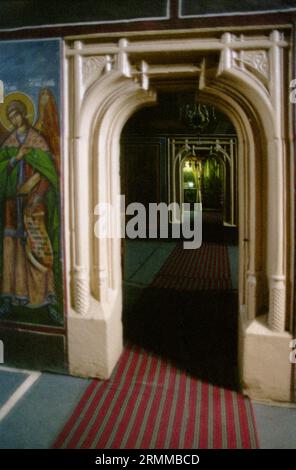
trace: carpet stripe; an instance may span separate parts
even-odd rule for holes
[[[239,419],[240,425],[239,427],[241,435],[242,443],[242,448],[249,448],[251,447],[248,428],[247,421],[247,417],[245,405],[245,398],[242,396],[238,395],[237,398],[237,403],[239,414]]]
[[[175,427],[177,423],[175,422],[177,419],[177,405],[180,401],[180,408],[184,400],[184,391],[181,386],[181,374],[179,370],[177,370],[176,375],[175,388],[173,394],[173,398],[169,416],[169,418],[164,446],[163,448],[167,449],[172,448],[178,447],[178,443],[179,435],[179,428]],[[176,433],[173,432],[176,431]]]
[[[160,431],[158,434],[155,445],[155,448],[159,449],[163,449],[165,445],[166,435],[169,426],[170,414],[174,399],[175,399],[175,393],[174,395],[177,377],[176,370],[173,366],[170,371],[170,377],[165,401],[162,412],[160,426]]]
[[[137,387],[137,381],[135,381],[127,387],[125,386],[122,387],[122,392],[118,400],[118,402],[114,407],[113,413],[110,418],[110,421],[105,430],[102,429],[102,433],[101,435],[102,439],[98,441],[92,446],[96,448],[101,447],[108,449],[112,448],[112,442],[115,441],[114,446],[120,447],[120,443],[125,432],[125,427],[127,424],[130,416],[131,410],[130,408],[133,403],[131,402],[130,398],[134,391]],[[145,355],[138,370],[138,375],[136,371],[135,372],[139,378],[144,370],[144,377],[147,367],[147,358]],[[149,363],[149,357],[148,360]]]
[[[106,399],[111,399],[112,395],[112,388],[110,385],[110,381],[95,381],[99,384],[94,398],[78,426],[76,428],[75,433],[72,438],[68,444],[67,448],[79,448],[83,446],[83,443],[95,422],[95,419],[101,408],[104,404]],[[119,377],[125,374],[130,367],[133,356],[130,351],[126,351],[127,354],[125,360],[121,360],[118,365],[114,373],[114,377]]]
[[[53,445],[53,448],[61,448],[64,444],[66,440],[67,437],[73,429],[76,424],[77,421],[90,397],[97,385],[95,381],[92,381],[88,387],[87,388],[82,399],[77,406],[74,411],[71,417]]]
[[[239,418],[238,408],[238,404],[236,398],[237,398],[237,394],[234,392],[232,392],[232,401],[233,405],[234,421],[235,428],[236,442],[236,448],[241,449],[242,447],[242,442],[240,425]]]
[[[78,448],[82,447],[84,441],[92,428],[95,419],[102,406],[104,405],[106,399],[109,399],[112,395],[112,386],[110,380],[102,381],[96,381],[99,385],[99,387],[91,405],[88,409],[84,416],[83,420],[77,428],[75,434],[72,439],[68,444],[68,448]],[[130,351],[126,351],[126,361],[120,360],[120,361],[114,372],[113,377],[118,377],[122,376],[129,367],[130,363],[132,359]]]
[[[213,426],[214,422],[213,403],[213,388],[212,384],[209,384],[208,389],[208,413],[207,434],[207,448],[209,449],[213,449],[213,438],[214,430]]]
[[[167,392],[170,388],[171,376],[173,375],[171,371],[171,365],[168,363],[166,366],[167,370],[166,371],[165,381],[164,386],[162,390],[160,404],[159,402],[159,407],[157,412],[155,421],[153,431],[151,438],[151,440],[148,446],[149,450],[151,448],[153,449],[157,448],[157,442],[158,436],[160,433],[160,427],[163,427],[162,417],[165,406],[165,405],[167,398]]]
[[[195,426],[198,419],[198,415],[196,412],[196,406],[198,402],[197,398],[197,394],[198,384],[190,380],[188,386],[189,392],[189,401],[188,410],[189,408],[188,416],[188,420],[185,433],[184,440],[184,448],[194,448],[195,436]]]
[[[214,449],[218,449],[222,448],[222,427],[221,404],[221,398],[220,389],[214,385],[213,390],[213,425],[212,423],[213,431],[212,429],[213,435],[213,447]]]
[[[235,449],[236,447],[236,438],[234,420],[234,415],[232,399],[232,392],[229,390],[225,390],[225,407],[226,411],[227,433],[227,448],[231,449]]]
[[[231,274],[228,251],[226,245],[217,243],[204,243],[198,250],[185,250],[180,242],[174,249],[152,282],[152,287],[163,288],[169,288],[182,291],[203,290],[226,290],[232,288]]]
[[[116,391],[114,398],[108,407],[103,421],[97,419],[97,428],[99,425],[95,438],[92,443],[90,447],[93,448],[105,448],[106,441],[111,431],[115,425],[118,414],[124,412],[127,405],[128,399],[131,394],[139,375],[146,366],[147,356],[140,352],[138,356],[134,372],[134,380],[130,383],[128,388],[130,390],[127,394],[127,387],[125,387],[123,382],[121,385]]]
[[[189,377],[184,372],[181,377],[182,383],[181,390],[185,389],[184,390],[184,397],[182,401],[182,395],[179,400],[180,404],[180,407],[178,407],[178,422],[175,429],[180,429],[180,434],[179,443],[177,448],[182,449],[186,448],[185,445],[185,436],[186,430],[188,426],[189,421],[190,399],[190,381]],[[184,399],[184,406],[181,414],[181,404]]]
[[[74,448],[77,446],[80,436],[81,432],[83,432],[88,422],[96,403],[98,400],[97,396],[99,392],[103,386],[103,382],[96,381],[96,387],[93,394],[85,404],[84,408],[73,428],[69,433],[66,439],[63,448]]]
[[[118,427],[114,427],[106,446],[106,448],[110,448],[112,441],[114,441],[111,447],[116,448],[125,448],[133,427],[137,419],[140,419],[139,410],[142,412],[143,408],[139,407],[145,395],[145,390],[147,390],[146,383],[147,385],[149,375],[151,371],[152,361],[152,356],[148,356],[145,373],[144,372],[143,382],[137,391],[137,395],[135,401],[130,399],[126,410],[124,414],[122,412],[122,420],[120,415],[117,420],[122,421]]]
[[[145,412],[145,417],[141,426],[138,438],[136,442],[136,448],[150,448],[151,442],[153,439],[153,434],[157,425],[158,413],[160,413],[162,408],[166,393],[166,384],[168,383],[169,373],[169,369],[164,361],[160,361],[159,384],[160,382],[160,393],[157,393],[156,387],[154,387],[154,393],[151,397],[151,405],[149,409],[149,405]]]
[[[113,380],[108,381],[105,385],[102,396],[97,396],[96,402],[89,422],[86,426],[80,439],[80,447],[85,448],[89,448],[91,445],[101,423],[104,419],[112,401],[116,401],[116,397],[128,376],[130,372],[135,370],[137,359],[134,350],[128,350],[128,354],[126,362],[122,359],[120,361],[119,366],[112,377]],[[115,385],[117,380],[117,376],[120,380],[117,388]]]
[[[208,415],[209,397],[208,392],[209,384],[202,382],[201,400],[202,404],[200,411],[200,426],[199,447],[201,449],[206,449],[208,445]]]
[[[200,380],[197,385],[197,390],[196,411],[196,417],[194,431],[193,441],[192,448],[198,449],[199,447],[200,436],[201,430],[201,418],[202,398],[202,392],[203,384]]]
[[[224,389],[220,389],[221,405],[221,435],[222,441],[221,448],[223,449],[227,449],[227,424],[226,409],[225,396]]]
[[[124,449],[142,448],[149,449],[248,448],[258,448],[253,410],[249,399],[240,394],[198,380],[161,359],[138,348],[126,348],[111,378],[106,381],[93,380],[89,385],[74,412],[53,444],[54,448],[77,448]]]
[[[255,426],[255,418],[253,409],[249,400],[247,398],[245,401],[247,417],[249,433],[250,438],[251,448],[254,449],[259,448],[259,441],[257,432]]]
[[[98,393],[103,387],[103,382],[96,382],[96,387],[93,394],[85,404],[85,406],[77,421],[69,433],[69,434],[65,440],[63,448],[75,448],[77,445],[80,438],[81,432],[83,432],[92,414],[93,409],[95,408],[96,404],[99,400],[98,399]]]
[[[147,428],[147,422],[149,414],[157,389],[156,385],[159,381],[161,361],[155,357],[153,357],[153,364],[152,364],[147,388],[148,388],[147,394],[143,393],[138,415],[136,417],[135,422],[126,443],[126,448],[139,448],[144,433]]]

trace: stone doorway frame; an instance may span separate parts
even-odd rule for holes
[[[294,276],[291,255],[293,251],[293,186],[292,109],[288,104],[291,67],[290,28],[263,27],[236,31],[200,30],[140,33],[100,35],[69,38],[65,41],[65,173],[66,281],[69,301],[68,330],[69,372],[74,375],[108,378],[121,354],[123,341],[121,317],[122,301],[121,239],[99,239],[95,237],[94,226],[98,217],[95,209],[98,203],[110,203],[115,210],[115,215],[106,219],[107,226],[113,228],[122,223],[118,198],[120,192],[119,162],[120,156],[120,136],[124,125],[132,114],[142,107],[156,104],[157,95],[150,87],[149,82],[158,79],[177,80],[195,77],[201,101],[217,107],[230,118],[235,127],[238,138],[239,276],[239,361],[242,386],[251,397],[288,401],[291,397],[291,366],[289,358],[292,323],[293,288]]]

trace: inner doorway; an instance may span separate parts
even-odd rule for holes
[[[199,378],[234,389],[238,388],[237,354],[238,310],[238,252],[236,131],[227,117],[212,106],[196,106],[193,93],[176,91],[158,93],[159,103],[157,107],[141,109],[127,123],[123,131],[121,141],[121,192],[126,196],[126,204],[140,202],[147,208],[150,203],[187,203],[192,210],[195,202],[203,205],[203,245],[197,250],[184,250],[182,237],[175,239],[170,229],[167,238],[147,238],[125,239],[123,243],[123,315],[124,337],[126,341],[137,344],[166,358]],[[195,121],[187,116],[196,111]]]

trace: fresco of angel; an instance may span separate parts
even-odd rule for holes
[[[53,94],[49,89],[41,89],[39,94],[38,117],[34,122],[34,104],[29,96],[18,91],[7,95],[0,111],[1,124],[10,132],[5,138],[0,148],[0,279],[0,317],[9,319],[9,315],[14,306],[33,309],[46,307],[51,319],[61,324],[63,319],[59,309],[57,297],[57,282],[60,265],[59,167],[60,151],[58,115]]]

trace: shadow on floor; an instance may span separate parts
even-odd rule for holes
[[[143,347],[171,361],[194,376],[219,386],[235,390],[239,389],[237,358],[237,294],[230,291],[202,291],[186,293],[167,289],[160,289],[148,287],[142,291],[133,304],[125,304],[123,314],[124,333],[126,340]]]
[[[206,219],[206,222],[203,218],[202,237],[204,242],[215,242],[215,243],[219,242],[229,244],[238,245],[238,228],[230,226],[223,226],[223,224],[217,225],[219,224],[209,223]]]

